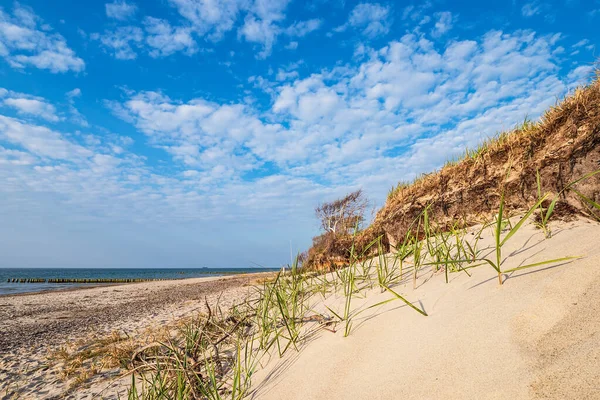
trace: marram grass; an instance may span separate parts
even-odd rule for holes
[[[288,269],[284,269],[255,289],[255,293],[245,302],[222,314],[218,306],[212,308],[207,304],[208,313],[183,326],[175,336],[136,352],[129,365],[132,372],[132,381],[128,396],[129,400],[138,399],[230,399],[241,400],[251,392],[252,376],[266,358],[274,356],[283,357],[288,351],[299,351],[304,340],[322,328],[334,333],[341,324],[344,337],[352,334],[355,319],[368,310],[373,310],[398,300],[424,317],[428,316],[426,310],[418,306],[398,290],[400,285],[412,281],[415,288],[421,268],[430,267],[434,273],[444,269],[445,282],[450,283],[449,273],[465,273],[470,276],[469,270],[485,265],[491,266],[497,275],[499,285],[503,285],[502,275],[520,270],[570,261],[578,257],[568,256],[505,269],[504,265],[509,257],[504,255],[503,248],[536,212],[543,216],[545,238],[554,207],[559,200],[553,200],[547,210],[541,206],[549,197],[539,191],[537,200],[514,225],[506,214],[503,194],[495,220],[484,221],[471,240],[467,240],[467,230],[455,224],[444,230],[432,220],[427,206],[413,222],[402,243],[398,243],[393,254],[385,254],[381,236],[374,240],[358,255],[354,243],[349,250],[349,265],[330,273],[320,273],[303,271],[297,259]],[[482,256],[483,252],[477,245],[485,228],[493,228],[494,244],[490,256]],[[357,307],[353,300],[359,297],[367,299],[367,292],[375,288],[391,296],[385,300]],[[343,296],[342,309],[335,309],[326,303],[330,296],[337,295]],[[566,190],[577,192],[576,184],[600,172],[600,169],[569,184]],[[592,210],[600,210],[600,205],[580,195]],[[315,305],[325,301],[326,314],[315,312]]]

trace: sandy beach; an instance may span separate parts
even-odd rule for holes
[[[138,283],[0,297],[0,397],[17,399],[88,398],[97,398],[96,394],[107,387],[102,378],[119,376],[118,369],[98,377],[84,388],[74,392],[69,390],[71,382],[60,377],[58,368],[49,359],[52,353],[69,344],[105,337],[115,332],[133,337],[149,330],[161,329],[183,318],[205,311],[205,299],[212,306],[218,303],[224,309],[243,300],[251,293],[251,284],[269,273],[252,274]],[[104,393],[101,397],[116,398],[115,388]]]
[[[600,263],[600,224],[586,219],[552,223],[552,236],[549,240],[531,223],[525,224],[506,245],[504,269],[554,258],[577,255],[582,258],[502,275],[505,283],[500,287],[494,270],[486,266],[475,267],[470,273],[451,273],[449,283],[445,283],[444,274],[425,267],[420,273],[414,290],[412,280],[398,282],[392,288],[429,315],[420,315],[399,301],[372,308],[367,307],[390,299],[390,294],[375,287],[353,300],[352,310],[367,310],[356,317],[350,335],[345,337],[341,321],[324,329],[316,322],[308,322],[303,329],[313,332],[299,342],[298,351],[289,351],[281,357],[274,351],[262,360],[253,377],[249,399],[438,399],[598,399],[600,394]],[[109,335],[116,331],[143,338],[150,331],[163,329],[205,309],[205,297],[211,306],[218,302],[223,309],[242,301],[253,291],[253,286],[264,274],[143,283],[0,298],[1,393],[7,398],[56,399],[124,398],[131,380],[120,368],[106,369],[77,385],[61,374],[61,366],[48,356],[63,346]],[[323,315],[339,314],[344,305],[344,294],[337,292],[311,301],[311,311]],[[488,228],[483,231],[479,244],[484,255],[493,250],[493,232]]]

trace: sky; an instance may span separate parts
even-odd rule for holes
[[[0,0],[0,267],[143,267],[156,268],[280,266],[290,261],[290,253],[305,250],[319,230],[313,207],[362,187],[373,209],[381,207],[391,186],[437,168],[482,141],[527,119],[536,120],[547,107],[593,77],[600,35],[600,0],[357,2],[348,1],[232,0],[156,0],[134,1]]]

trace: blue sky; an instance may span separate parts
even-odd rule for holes
[[[395,183],[435,169],[483,139],[541,113],[578,85],[590,81],[599,48],[600,0],[476,2],[472,1],[386,2],[247,0],[49,1],[0,1],[0,267],[217,267],[278,266],[289,261],[290,240],[294,251],[306,249],[319,228],[312,211],[316,204],[363,187],[375,208],[382,206],[388,189]]]

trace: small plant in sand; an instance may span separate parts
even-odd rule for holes
[[[114,331],[107,335],[97,335],[76,341],[67,346],[62,346],[48,356],[49,365],[57,366],[58,374],[61,379],[68,382],[71,388],[75,388],[85,383],[88,379],[101,372],[113,368],[127,368],[132,354],[139,345],[133,339],[123,332]]]
[[[544,196],[536,202],[515,225],[511,227],[508,233],[502,238],[505,206],[505,198],[503,193],[501,196],[499,210],[496,218],[494,235],[495,243],[495,259],[486,258],[482,260],[487,263],[497,272],[499,284],[503,285],[502,274],[503,274],[548,264],[571,260],[579,257],[567,257],[543,261],[535,263],[523,265],[518,267],[505,270],[502,270],[502,264],[504,261],[502,254],[502,248],[506,243],[523,225],[527,220],[546,198],[548,196]]]
[[[401,278],[401,274],[395,274],[391,269],[387,263],[387,257],[381,245],[381,238],[377,238],[366,246],[360,255],[356,255],[355,245],[353,244],[350,250],[350,265],[342,270],[338,275],[343,283],[344,293],[345,299],[344,304],[344,308],[342,313],[335,312],[332,308],[325,306],[339,321],[344,323],[344,337],[350,336],[353,324],[353,320],[365,311],[382,306],[393,301],[400,300],[413,309],[422,315],[427,316],[426,312],[418,308],[402,296],[390,288],[391,284]],[[375,265],[376,270],[375,273],[376,281],[383,291],[391,293],[393,297],[364,308],[352,308],[352,298],[359,294],[363,288],[372,287],[370,267],[370,259],[366,256],[369,252],[370,248],[377,244],[378,252],[375,257],[378,261]],[[367,270],[363,278],[366,284],[362,288],[358,286],[357,273],[359,267],[363,270]]]
[[[553,215],[554,209],[559,198],[559,195],[555,196],[546,210],[545,210],[543,206],[544,196],[542,196],[541,181],[539,170],[536,172],[536,176],[537,192],[539,207],[538,205],[539,215],[539,221],[535,224],[543,231],[546,238],[550,238],[552,233],[548,226],[549,218]]]

